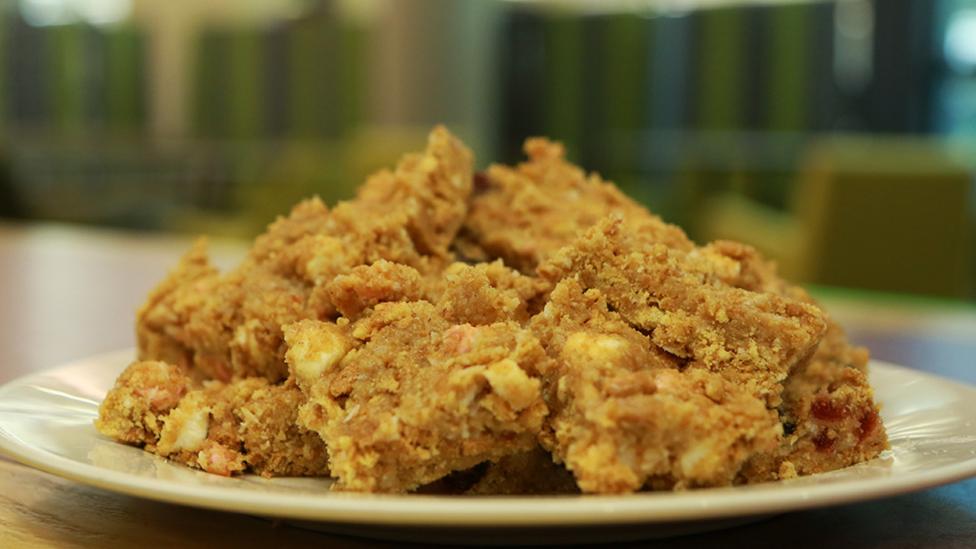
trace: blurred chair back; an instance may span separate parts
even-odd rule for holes
[[[954,297],[968,297],[971,290],[972,229],[968,212],[973,185],[972,173],[952,158],[946,148],[937,141],[918,138],[892,138],[840,136],[823,139],[813,143],[801,167],[794,207],[800,227],[804,279],[824,284]]]

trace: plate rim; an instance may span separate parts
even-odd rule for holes
[[[826,484],[805,485],[798,491],[784,490],[779,483],[673,492],[643,493],[619,495],[545,496],[455,496],[328,493],[322,497],[306,494],[281,494],[253,491],[246,488],[205,485],[193,487],[104,468],[64,457],[45,449],[30,446],[0,423],[0,452],[25,465],[73,481],[117,493],[194,507],[287,519],[368,525],[479,527],[530,527],[658,524],[774,514],[872,500],[932,488],[976,476],[976,457],[901,476],[877,477]],[[130,361],[135,356],[132,348],[100,354],[16,378],[0,385],[0,399],[10,391],[61,370],[86,366],[102,367],[109,361]],[[976,388],[963,382],[879,360],[871,360],[869,372],[877,368],[926,378],[939,383],[949,383],[976,395]]]

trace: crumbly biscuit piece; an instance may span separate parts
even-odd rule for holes
[[[424,255],[445,256],[467,212],[467,202],[472,186],[473,155],[461,142],[443,127],[437,126],[429,135],[427,149],[424,154],[409,154],[402,159],[395,172],[381,172],[369,180],[360,190],[355,201],[357,214],[375,215],[385,207],[405,212],[409,220],[405,227],[417,251]],[[343,220],[354,225],[364,221],[359,217],[352,216]]]
[[[304,278],[303,254],[306,250],[305,245],[311,236],[328,234],[329,208],[317,196],[300,202],[293,207],[287,216],[280,216],[269,224],[265,232],[257,237],[247,255],[246,262],[264,265],[276,273],[287,278]]]
[[[328,445],[333,474],[338,478],[336,489],[377,492],[406,492],[455,472],[532,447],[546,410],[541,397],[538,369],[547,356],[531,334],[514,323],[497,323],[485,326],[457,325],[445,320],[428,301],[378,304],[369,314],[350,326],[350,334],[358,344],[330,366],[322,369],[322,376],[307,390],[308,402],[300,409],[300,424],[319,433]],[[290,363],[316,359],[324,349],[336,341],[336,327],[328,323],[305,322],[287,329]],[[313,351],[313,357],[290,351],[304,347]]]
[[[326,291],[335,307],[345,318],[356,319],[366,309],[382,302],[411,301],[422,299],[426,293],[424,278],[415,268],[382,260],[372,264],[356,267],[347,273],[335,277],[326,287]]]
[[[886,433],[866,373],[867,351],[849,344],[841,328],[836,323],[830,323],[827,334],[812,358],[800,365],[785,383],[784,402],[780,409],[786,433],[783,445],[774,452],[755,456],[741,473],[743,482],[757,482],[830,471],[871,459],[889,447]]]
[[[584,233],[575,243],[553,254],[540,268],[540,273],[552,281],[575,276],[585,288],[599,289],[609,304],[631,325],[647,334],[656,346],[683,361],[692,369],[702,368],[719,373],[776,407],[781,401],[782,383],[794,365],[810,355],[824,333],[825,323],[821,311],[816,306],[768,293],[752,292],[713,281],[695,270],[684,253],[627,233],[625,224],[618,218],[608,218]]]
[[[297,408],[303,399],[300,390],[292,384],[272,385],[264,378],[248,378],[229,383],[209,382],[195,389],[180,367],[159,362],[136,362],[123,373],[100,407],[96,428],[103,434],[124,442],[143,446],[149,451],[207,472],[228,475],[248,470],[263,475],[328,475],[328,463],[325,447],[319,436],[296,425]]]
[[[236,427],[233,423],[231,414],[228,409],[230,402],[217,400],[214,387],[209,390],[199,389],[190,392],[166,418],[157,444],[146,447],[151,451],[174,461],[212,473],[226,476],[242,472],[245,468],[243,455],[233,443],[236,438]]]
[[[281,380],[286,372],[281,355],[280,325],[311,315],[306,306],[308,290],[301,282],[279,276],[261,266],[250,264],[226,275],[221,275],[209,264],[204,243],[199,243],[183,258],[178,266],[152,294],[137,316],[137,333],[140,360],[158,359],[192,369],[195,377],[225,381],[248,376],[261,376],[273,380]]]
[[[268,231],[257,239],[248,257],[253,262],[272,265],[275,271],[289,277],[297,277],[311,283],[326,281],[352,267],[370,264],[383,259],[420,268],[430,257],[449,258],[448,248],[467,211],[467,201],[471,188],[473,158],[470,151],[444,127],[438,126],[429,135],[426,149],[422,154],[405,154],[394,170],[383,170],[369,177],[359,190],[354,200],[340,202],[331,212],[316,198],[297,205],[288,218],[280,218],[269,226]]]
[[[742,481],[756,482],[829,471],[874,458],[888,447],[887,437],[867,376],[868,353],[866,349],[851,345],[841,327],[828,317],[826,333],[810,358],[797,364],[784,384],[783,400],[780,411],[786,434],[782,445],[774,453],[756,455],[743,470]],[[719,241],[699,249],[715,258],[724,258],[727,266],[719,276],[728,284],[753,291],[769,292],[812,304],[817,304],[802,288],[791,285],[778,276],[774,265],[760,256],[753,248],[740,243]],[[712,266],[723,262],[712,260]]]
[[[211,382],[201,389],[190,392],[168,418],[156,450],[161,455],[213,473],[227,475],[247,470],[265,476],[328,476],[328,457],[324,443],[316,434],[297,425],[297,410],[303,399],[300,390],[292,384],[271,385],[264,378],[249,378],[226,384]]]
[[[285,356],[290,370],[290,379],[307,395],[313,386],[317,384],[327,373],[338,367],[339,362],[355,347],[359,346],[360,342],[349,335],[349,323],[342,318],[336,323],[306,319],[283,327],[284,337],[287,347]]]
[[[689,249],[693,246],[680,228],[665,223],[625,195],[614,185],[567,162],[562,145],[542,138],[534,138],[526,141],[524,149],[530,160],[517,166],[493,165],[476,178],[476,188],[471,200],[470,210],[456,244],[462,255],[481,261],[502,258],[506,264],[525,273],[532,273],[545,258],[577,237],[578,233],[611,214],[623,214],[632,228],[674,248]]]
[[[791,446],[788,458],[799,474],[811,474],[843,467],[875,457],[888,447],[887,436],[880,419],[878,405],[874,402],[873,393],[866,376],[867,352],[863,348],[851,347],[839,325],[831,324],[824,342],[809,362],[788,380],[784,394],[785,421],[792,424],[796,440]]]
[[[246,463],[250,471],[266,476],[329,476],[328,457],[325,444],[317,434],[301,427],[297,423],[298,408],[305,400],[300,390],[292,384],[270,385],[262,380],[258,387],[248,395],[235,396],[232,400],[235,404],[233,412]]]
[[[178,405],[191,387],[191,379],[179,368],[157,361],[134,362],[123,371],[100,405],[95,425],[99,432],[122,442],[139,445],[155,443],[159,438],[165,417]]]
[[[175,269],[152,293],[136,317],[140,358],[164,360],[194,370],[195,377],[227,381],[256,375],[277,382],[287,375],[280,326],[307,318],[329,319],[337,316],[337,307],[360,307],[350,299],[357,299],[332,284],[335,278],[359,266],[372,266],[384,259],[412,267],[425,274],[436,274],[452,260],[448,247],[465,216],[471,185],[471,152],[443,127],[433,129],[425,153],[406,155],[394,171],[383,171],[368,179],[355,200],[338,204],[331,212],[316,198],[297,205],[289,217],[276,220],[256,242],[242,266],[223,276],[209,263],[203,243],[189,252]]]
[[[219,284],[218,270],[209,262],[206,239],[199,239],[162,281],[150,293],[146,301],[136,314],[136,330],[139,358],[145,361],[156,360],[172,364],[191,365],[197,357],[190,347],[185,327],[191,317],[206,306],[208,298]],[[220,355],[229,354],[225,345],[221,345]],[[204,353],[200,352],[201,363]]]
[[[423,297],[434,304],[443,320],[456,324],[484,325],[513,320],[523,325],[529,319],[529,308],[542,297],[549,285],[540,279],[525,276],[498,263],[470,265],[456,262],[445,269],[440,278],[424,277],[411,267],[382,260],[372,265],[357,267],[348,274],[336,277],[328,288],[346,314],[335,322],[318,323],[310,319],[293,323],[284,327],[288,348],[286,355],[291,377],[305,391],[359,342],[349,335],[349,323],[371,313],[374,307],[382,303],[419,301]],[[307,338],[291,335],[310,328],[317,325],[317,338]]]
[[[486,260],[499,256],[527,273],[561,247],[570,244],[580,231],[589,228],[608,214],[617,213],[623,215],[631,233],[649,242],[664,244],[676,254],[687,253],[686,267],[708,279],[755,292],[770,293],[816,305],[801,288],[789,284],[777,275],[775,267],[749,246],[737,242],[717,241],[696,249],[676,227],[664,226],[612,187],[601,186],[599,180],[568,164],[559,145],[542,140],[528,140],[525,146],[531,160],[516,167],[494,166],[478,178],[469,216],[456,245],[466,255]],[[873,457],[887,445],[883,426],[873,427],[865,440],[848,451],[819,451],[824,456],[816,458],[816,437],[837,427],[825,427],[810,414],[810,406],[797,403],[810,401],[813,396],[837,393],[847,395],[839,406],[847,410],[850,417],[866,418],[870,426],[878,410],[864,376],[867,362],[865,351],[849,344],[837,325],[828,319],[828,331],[813,356],[796,362],[786,384],[782,412],[787,429],[797,434],[786,439],[780,453],[796,455],[798,460],[812,465],[795,467],[782,456],[771,461],[764,474],[799,469],[814,471],[813,462],[826,467],[844,466]],[[859,370],[862,375],[851,373],[848,368]]]
[[[524,323],[535,313],[549,288],[549,283],[538,278],[525,276],[505,266],[499,259],[491,263],[481,263],[473,265],[455,263],[445,270],[435,292],[437,304],[442,315],[452,322],[479,325],[511,320]]]
[[[763,401],[720,375],[704,369],[679,369],[681,361],[657,348],[649,338],[630,327],[618,313],[611,311],[600,290],[585,290],[576,279],[568,278],[557,284],[544,311],[532,319],[531,326],[558,365],[545,375],[547,401],[552,412],[541,440],[574,474],[582,491],[605,493],[636,491],[654,477],[672,478],[672,484],[681,487],[724,485],[732,482],[747,459],[756,452],[769,451],[777,447],[782,431],[776,413],[767,409]]]

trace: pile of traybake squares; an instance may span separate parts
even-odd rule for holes
[[[211,264],[201,240],[151,293],[136,320],[139,360],[128,367],[104,400],[96,426],[102,434],[209,473],[333,477],[336,490],[470,494],[617,493],[754,483],[832,470],[873,458],[888,445],[866,375],[867,351],[850,345],[843,332],[803,290],[784,281],[752,247],[727,240],[700,246],[604,181],[565,161],[562,146],[540,138],[525,142],[528,160],[516,166],[496,165],[474,174],[472,153],[444,128],[434,128],[423,153],[405,155],[394,170],[371,175],[353,199],[329,209],[318,199],[306,200],[269,226],[236,269],[221,274]]]

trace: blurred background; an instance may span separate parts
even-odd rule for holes
[[[959,302],[976,300],[976,0],[695,1],[213,0],[0,0],[0,216],[13,225],[57,222],[136,230],[250,237],[301,197],[317,194],[330,202],[349,197],[368,172],[393,163],[402,152],[420,147],[431,125],[444,122],[474,148],[480,167],[491,161],[516,162],[525,136],[546,135],[564,142],[571,159],[611,180],[701,241],[725,237],[749,241],[777,260],[785,274],[806,283],[883,291]]]

